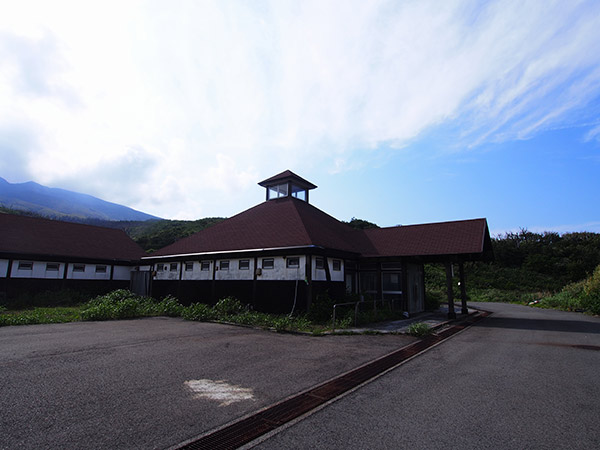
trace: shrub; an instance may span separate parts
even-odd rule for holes
[[[425,300],[424,305],[426,311],[434,311],[439,309],[440,305],[445,299],[444,294],[438,291],[426,291],[425,296]]]
[[[282,317],[278,317],[273,320],[273,326],[275,330],[279,332],[291,329],[292,319],[287,316],[280,316]]]
[[[591,296],[595,295],[600,294],[600,265],[599,265],[588,279],[586,279],[583,285],[583,289],[586,295]]]
[[[407,333],[413,336],[420,337],[426,336],[432,332],[431,328],[427,323],[421,322],[415,322],[411,324],[410,324],[408,328]]]
[[[216,317],[214,310],[208,305],[201,303],[194,303],[189,306],[182,309],[181,315],[184,319],[188,320],[201,321],[207,321],[215,319]]]
[[[178,301],[175,297],[169,295],[163,299],[155,305],[155,310],[158,315],[173,317],[177,317],[181,316],[184,308]]]
[[[119,289],[97,297],[89,301],[84,307],[81,313],[82,320],[101,320],[124,319],[147,316],[162,315],[177,315],[181,308],[176,299],[170,296],[158,303],[148,297],[142,297],[124,289]]]
[[[240,301],[233,297],[227,297],[220,300],[215,304],[213,308],[216,313],[220,316],[227,316],[239,314],[245,310],[244,306],[240,302]]]
[[[326,291],[318,294],[314,302],[310,306],[308,317],[309,319],[314,321],[323,323],[331,320],[333,311],[333,305],[337,302],[330,297],[328,291]]]

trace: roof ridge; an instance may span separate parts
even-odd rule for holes
[[[431,226],[448,224],[452,224],[469,222],[473,222],[482,221],[487,222],[486,218],[481,217],[481,218],[464,219],[456,220],[449,220],[437,222],[431,222],[419,223],[404,225],[398,225],[386,227],[372,228],[366,229],[362,231],[366,231],[373,232],[377,230],[387,230],[399,228],[405,228],[416,227]]]

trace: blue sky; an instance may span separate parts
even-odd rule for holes
[[[319,186],[311,195],[311,202],[338,219],[363,218],[383,226],[486,217],[493,234],[525,228],[535,231],[600,231],[600,51],[600,1],[323,1],[158,1],[48,2],[23,0],[3,3],[0,19],[0,175],[11,182],[35,181],[50,186],[84,192],[166,218],[192,219],[209,216],[231,216],[265,199],[257,182],[288,168]]]

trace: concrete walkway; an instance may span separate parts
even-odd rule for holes
[[[412,316],[406,319],[367,324],[359,327],[336,330],[335,333],[363,333],[367,332],[388,333],[406,333],[410,325],[414,323],[421,322],[428,324],[431,328],[437,328],[442,326],[448,322],[448,305],[443,303],[438,310],[434,311],[419,313]],[[458,319],[464,316],[461,312],[461,307],[455,305],[455,312]],[[468,308],[470,314],[475,313],[477,309]]]

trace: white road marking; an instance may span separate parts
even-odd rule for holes
[[[252,388],[245,388],[229,384],[221,379],[216,381],[205,379],[198,380],[188,380],[183,383],[189,390],[195,394],[193,398],[214,400],[220,402],[220,406],[227,406],[233,403],[245,400],[255,400]]]

